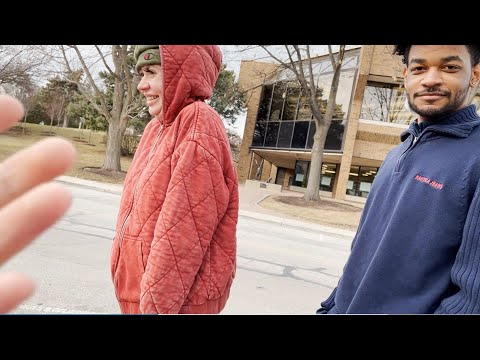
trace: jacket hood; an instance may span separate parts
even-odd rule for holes
[[[188,105],[199,100],[203,101],[210,98],[217,80],[221,68],[222,60],[222,54],[219,47],[215,45],[160,45],[160,53],[163,72],[164,89],[163,102],[163,112],[164,116],[163,123],[167,125],[174,121],[179,112]]]

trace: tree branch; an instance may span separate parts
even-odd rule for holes
[[[116,77],[118,76],[112,70],[109,66],[105,59],[104,55],[103,54],[98,46],[99,45],[94,45],[97,50],[97,51],[99,54],[103,63],[111,75],[112,75]]]

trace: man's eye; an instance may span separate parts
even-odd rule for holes
[[[445,68],[444,69],[448,71],[455,71],[460,69],[461,68],[455,65],[447,65],[443,67]]]
[[[424,67],[417,66],[419,67],[415,67],[411,68],[412,73],[413,72],[416,72],[424,70]]]

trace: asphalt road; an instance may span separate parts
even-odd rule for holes
[[[26,273],[37,282],[37,292],[12,313],[19,314],[119,314],[110,275],[110,252],[120,195],[68,184],[74,198],[73,205],[62,220],[4,266],[1,271],[14,270]],[[237,273],[228,303],[222,314],[313,314],[321,301],[328,296],[337,283],[350,248],[351,238],[339,235],[337,236],[307,229],[285,226],[261,219],[261,215],[255,218],[243,216],[239,217],[238,232]]]

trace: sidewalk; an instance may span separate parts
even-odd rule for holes
[[[258,205],[264,198],[275,193],[264,189],[250,190],[246,190],[244,184],[239,184],[240,209],[239,214],[241,216],[264,220],[276,223],[282,226],[287,226],[313,230],[325,233],[344,236],[353,238],[355,232],[297,220],[293,216],[291,217],[264,208]],[[68,176],[61,176],[55,179],[58,182],[76,185],[116,194],[121,194],[123,189],[122,185],[97,182]]]

